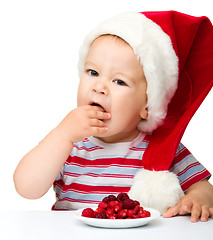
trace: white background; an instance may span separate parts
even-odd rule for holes
[[[191,1],[136,0],[127,1],[123,0],[104,1],[96,0],[85,1],[81,0],[73,1],[39,0],[35,1],[25,0],[0,0],[0,7],[0,171],[0,210],[49,210],[54,202],[55,198],[52,188],[44,197],[38,200],[29,200],[21,198],[15,191],[13,183],[13,173],[20,159],[42,139],[52,129],[60,122],[68,112],[76,106],[76,94],[78,83],[77,65],[78,57],[78,50],[85,35],[99,22],[121,12],[126,11],[175,10],[197,16],[206,15],[213,21],[211,0]],[[182,141],[202,164],[203,163],[213,173],[212,140],[212,117],[213,93],[211,92],[201,106],[191,121],[184,135]]]

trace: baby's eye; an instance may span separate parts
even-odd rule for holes
[[[97,72],[94,70],[90,70],[92,69],[88,70],[88,74],[94,77],[98,77],[99,76],[98,72]]]
[[[114,80],[114,82],[118,85],[123,86],[127,86],[127,85],[124,81],[120,80]]]

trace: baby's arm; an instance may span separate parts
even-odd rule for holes
[[[209,217],[213,217],[213,187],[209,182],[208,180],[203,180],[203,181],[195,183],[188,189],[186,193],[175,206],[168,209],[166,213],[163,214],[163,217],[171,217],[177,215],[182,215],[191,214],[191,221],[193,222],[197,222],[199,218],[203,222],[207,221]]]
[[[24,156],[18,165],[14,173],[14,181],[17,192],[22,196],[26,198],[39,198],[45,194],[51,186],[62,167],[68,156],[71,152],[73,147],[73,143],[83,140],[84,138],[92,135],[99,136],[107,131],[106,123],[102,120],[111,118],[110,117],[109,113],[105,113],[100,107],[87,105],[87,106],[78,107],[69,113],[60,124],[47,135],[37,146]]]

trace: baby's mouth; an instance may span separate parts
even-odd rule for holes
[[[102,108],[104,112],[106,112],[105,108],[99,104],[94,102],[89,105],[94,106],[101,107]]]

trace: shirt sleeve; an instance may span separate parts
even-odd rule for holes
[[[178,148],[174,159],[171,166],[170,171],[171,171],[176,174],[179,180],[180,184],[181,187],[184,192],[193,184],[202,180],[210,177],[211,173],[200,163],[197,160],[185,146],[181,143],[180,144]]]

